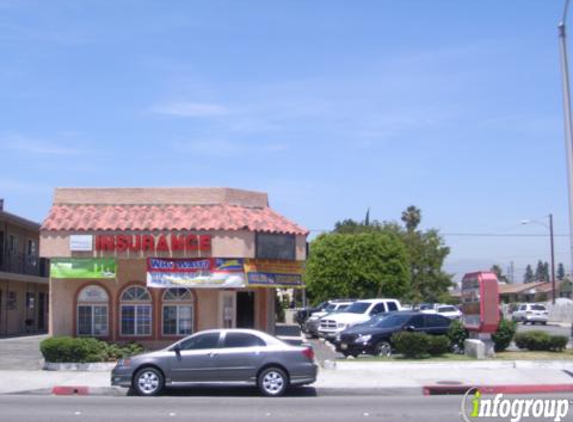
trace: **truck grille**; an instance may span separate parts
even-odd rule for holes
[[[337,328],[337,324],[336,321],[327,319],[322,319],[320,322],[320,329],[325,330],[334,330]]]

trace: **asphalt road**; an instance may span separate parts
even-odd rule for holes
[[[14,422],[58,421],[91,422],[106,420],[117,422],[128,421],[199,421],[203,422],[218,421],[248,422],[255,421],[278,421],[299,422],[325,420],[330,422],[369,421],[412,421],[443,422],[460,420],[462,396],[410,397],[289,397],[274,399],[258,397],[165,397],[149,398],[127,397],[65,397],[43,396],[0,396],[0,420]],[[570,396],[537,396],[546,399],[551,398],[570,399]],[[569,405],[570,413],[563,419],[568,421],[573,413],[573,405]],[[488,422],[505,419],[488,418]]]

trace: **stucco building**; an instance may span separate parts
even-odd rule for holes
[[[0,198],[0,335],[7,336],[46,332],[48,327],[48,270],[46,261],[39,258],[38,248],[40,224],[4,211],[4,201]]]
[[[269,207],[266,193],[224,188],[115,188],[83,189],[55,189],[53,205],[41,228],[40,255],[51,259],[50,286],[50,331],[51,335],[94,336],[113,341],[135,341],[158,346],[199,330],[220,327],[251,327],[272,332],[275,324],[275,288],[280,287],[302,287],[302,273],[306,256],[307,230],[281,216]]]

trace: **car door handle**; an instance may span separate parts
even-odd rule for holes
[[[218,354],[214,352],[210,352],[208,356],[211,357],[216,357]]]

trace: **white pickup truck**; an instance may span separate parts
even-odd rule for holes
[[[355,302],[351,305],[343,312],[330,315],[324,317],[320,320],[320,324],[318,332],[320,337],[333,341],[340,332],[350,327],[367,321],[374,316],[382,313],[401,310],[401,306],[399,301],[395,299],[368,299]]]

